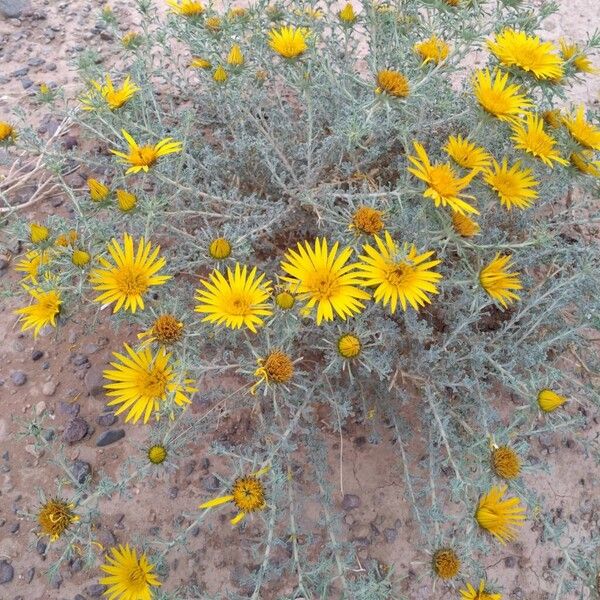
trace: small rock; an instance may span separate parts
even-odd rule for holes
[[[71,574],[74,574],[79,572],[83,569],[84,565],[84,561],[80,558],[75,558],[77,559],[72,559],[69,564],[69,570]]]
[[[25,581],[29,584],[31,583],[35,574],[35,569],[34,567],[30,567],[26,572],[24,576]]]
[[[88,358],[85,354],[78,353],[71,356],[71,362],[76,366],[82,366],[88,363]]]
[[[12,565],[5,559],[0,561],[0,584],[4,584],[8,583],[12,581],[14,577],[14,569]]]
[[[107,413],[98,416],[96,420],[97,424],[104,427],[109,427],[113,425],[117,421],[117,417],[112,413]]]
[[[71,472],[74,478],[78,483],[82,484],[91,474],[91,468],[90,464],[86,462],[79,459],[74,460],[72,465]]]
[[[80,594],[76,594],[73,600],[86,600],[86,598]]]
[[[361,503],[360,499],[357,495],[351,494],[345,494],[342,501],[342,509],[348,511],[346,510],[351,510],[359,507]]]
[[[96,446],[101,447],[109,445],[116,442],[125,437],[125,433],[124,429],[110,429],[100,434],[96,442]]]
[[[44,383],[42,387],[42,393],[43,395],[48,397],[53,396],[57,388],[57,384],[56,383],[52,381],[47,381],[49,382]]]
[[[42,358],[44,354],[43,351],[39,350],[35,349],[37,350],[33,350],[32,353],[31,357],[32,361],[37,361]]]
[[[177,486],[173,486],[169,488],[169,498],[172,499],[176,499],[179,491]]]
[[[36,544],[36,549],[37,553],[45,559],[46,552],[47,548],[47,544],[43,539],[39,538]]]
[[[96,583],[86,587],[85,590],[88,595],[93,598],[100,598],[107,588],[102,584]]]
[[[218,478],[214,475],[210,475],[203,478],[202,483],[203,488],[208,491],[215,491],[219,489],[220,485]]]
[[[516,560],[514,556],[508,556],[504,559],[504,563],[505,567],[510,568],[514,568],[516,565]]]
[[[80,411],[80,405],[77,403],[73,403],[61,401],[59,403],[59,411],[63,414],[67,415],[74,418],[78,416]]]
[[[35,409],[35,415],[40,416],[44,413],[46,409],[46,405],[45,401],[41,400],[36,404]]]
[[[63,578],[61,574],[57,573],[51,578],[50,582],[50,586],[54,589],[59,589],[61,586],[63,582]]]
[[[88,432],[89,427],[87,421],[81,417],[78,416],[71,419],[65,428],[62,438],[66,443],[74,443],[83,439]]]
[[[11,380],[15,386],[20,386],[24,385],[27,381],[27,376],[25,372],[18,370],[20,371],[15,371],[11,373]]]
[[[95,397],[104,395],[104,388],[105,380],[103,375],[104,367],[100,365],[94,365],[86,371],[84,378],[84,383],[88,392],[88,394]]]
[[[0,15],[1,15],[7,18],[18,18],[22,16],[22,12],[28,7],[28,0],[0,0]]]
[[[397,539],[398,533],[396,529],[394,528],[385,528],[383,532],[384,537],[386,542],[388,543],[392,543]]]
[[[12,524],[11,525],[9,529],[9,530],[11,534],[14,534],[18,532],[20,528],[20,523],[18,522],[16,522]]]

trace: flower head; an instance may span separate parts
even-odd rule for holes
[[[128,49],[133,49],[137,47],[141,44],[141,35],[134,31],[127,31],[121,38],[121,42],[124,47]]]
[[[367,235],[373,235],[378,233],[384,228],[384,223],[382,217],[384,212],[367,206],[361,206],[353,213],[350,228],[360,233]]]
[[[444,61],[448,56],[450,48],[446,42],[435,35],[433,35],[426,40],[416,43],[414,49],[421,58],[424,64],[431,62],[438,64]]]
[[[571,136],[583,147],[593,150],[600,150],[600,129],[587,121],[585,115],[585,110],[584,105],[580,105],[577,109],[574,115],[564,117],[563,121]]]
[[[43,242],[47,240],[49,236],[49,229],[45,226],[40,225],[36,223],[31,223],[29,227],[30,231],[30,241],[34,244],[38,244]]]
[[[293,307],[295,303],[295,299],[293,295],[287,291],[283,291],[278,293],[275,297],[275,301],[278,307],[283,310],[289,310]]]
[[[91,200],[95,202],[99,202],[107,199],[110,194],[110,189],[105,185],[99,181],[93,178],[88,178],[87,183],[89,190]]]
[[[517,67],[531,74],[538,79],[560,80],[563,75],[562,61],[559,55],[555,53],[556,47],[551,42],[542,42],[539,37],[509,28],[507,28],[495,36],[495,40],[488,40],[488,46],[490,50],[505,67]]]
[[[245,60],[244,56],[240,47],[239,44],[234,44],[231,48],[228,54],[227,59],[227,63],[234,67],[242,66],[244,64]]]
[[[450,136],[444,150],[453,161],[460,166],[466,169],[473,170],[480,170],[488,166],[491,162],[491,158],[489,154],[484,148],[478,146],[459,135],[457,136]]]
[[[460,570],[461,562],[458,556],[454,550],[450,548],[440,548],[433,554],[432,563],[433,570],[438,577],[448,580],[456,577]]]
[[[253,375],[259,379],[252,387],[251,392],[253,395],[262,383],[268,384],[285,384],[293,377],[294,371],[294,365],[290,356],[280,350],[276,350],[269,352],[266,357],[258,360],[258,367]]]
[[[495,191],[501,204],[510,210],[513,206],[521,209],[525,209],[531,206],[534,200],[538,197],[538,193],[535,188],[540,184],[534,177],[531,169],[522,169],[519,161],[509,168],[507,159],[504,158],[501,166],[494,160],[491,168],[483,172],[483,176],[484,182]]]
[[[357,16],[353,6],[349,1],[344,6],[338,13],[338,17],[342,23],[347,24],[353,24],[357,20]]]
[[[160,586],[161,584],[154,572],[155,566],[148,561],[145,553],[140,554],[139,559],[135,549],[131,549],[128,544],[125,546],[119,545],[110,549],[106,557],[106,562],[99,568],[108,575],[99,580],[100,584],[107,586],[107,590],[103,593],[109,596],[110,600],[152,600],[153,594],[151,588]]]
[[[136,195],[132,193],[122,189],[117,189],[116,192],[117,202],[119,209],[123,212],[128,212],[135,208],[137,204],[137,199]]]
[[[542,389],[538,394],[537,400],[539,406],[542,411],[547,412],[552,412],[566,403],[567,401],[566,397],[560,395],[549,389]]]
[[[379,94],[384,93],[397,98],[406,98],[410,92],[410,87],[407,78],[401,73],[397,71],[387,69],[389,70],[382,70],[377,72],[376,77],[377,86],[375,92]]]
[[[462,213],[470,213],[479,214],[478,210],[460,197],[472,198],[461,193],[468,186],[477,172],[473,171],[464,177],[458,177],[451,165],[447,163],[440,163],[432,164],[424,148],[420,143],[415,141],[414,145],[417,155],[407,157],[413,166],[408,167],[409,172],[426,183],[428,187],[423,193],[424,197],[432,198],[436,206],[449,206],[454,211]]]
[[[183,323],[174,316],[166,313],[157,317],[150,328],[146,331],[138,334],[138,339],[145,339],[149,342],[156,342],[164,346],[172,345],[176,343],[182,338],[183,332]]]
[[[41,507],[38,513],[37,518],[42,534],[48,536],[51,541],[56,541],[71,525],[79,520],[79,516],[73,512],[75,505],[58,498],[53,498],[44,503]]]
[[[143,237],[139,240],[136,253],[132,236],[125,232],[123,246],[114,237],[109,244],[108,249],[112,262],[103,257],[99,257],[100,267],[94,269],[89,276],[95,290],[102,292],[95,300],[107,306],[114,302],[113,314],[123,308],[133,313],[139,308],[144,309],[143,295],[154,285],[164,285],[172,276],[156,274],[166,265],[165,257],[157,258],[161,247],[157,246],[152,252],[152,246],[150,242],[146,242]]]
[[[593,65],[587,55],[583,52],[581,50],[577,44],[569,44],[566,40],[561,38],[560,41],[560,51],[562,59],[566,62],[571,61],[576,71],[582,73],[595,74],[599,72]]]
[[[212,68],[212,64],[211,61],[205,58],[199,57],[195,57],[191,60],[190,65],[190,67],[202,69],[208,69]]]
[[[222,24],[222,20],[218,15],[214,15],[207,18],[204,23],[206,28],[211,32],[216,33],[220,31]]]
[[[349,333],[348,333],[341,336],[338,340],[337,345],[337,349],[340,355],[341,356],[346,359],[352,359],[358,357],[361,352],[362,346],[359,336]]]
[[[55,245],[62,247],[74,246],[78,239],[78,235],[76,230],[72,229],[67,232],[59,235],[55,238]]]
[[[503,73],[499,70],[495,71],[493,80],[489,69],[476,71],[473,83],[474,93],[479,104],[489,114],[503,121],[513,121],[521,115],[525,113],[532,104],[530,100],[520,92],[520,86],[515,84],[508,84],[508,73]]]
[[[226,238],[220,237],[214,239],[209,246],[209,253],[211,257],[217,260],[222,260],[227,258],[231,255],[232,249],[231,243]]]
[[[554,129],[560,128],[562,121],[561,109],[550,109],[542,112],[542,117],[545,123],[550,127]]]
[[[462,237],[466,238],[473,237],[479,234],[480,230],[479,224],[466,215],[460,214],[462,213],[453,212],[451,217],[453,227],[456,233]]]
[[[360,256],[361,261],[358,265],[358,275],[363,278],[363,285],[375,287],[374,296],[375,301],[390,307],[390,313],[395,314],[398,302],[406,312],[408,303],[416,310],[431,302],[429,295],[439,293],[436,284],[441,278],[441,274],[431,270],[435,266],[440,264],[441,260],[427,260],[434,254],[433,250],[419,255],[414,245],[405,244],[401,252],[388,232],[385,231],[385,243],[379,236],[375,236],[376,247],[367,244],[363,246],[365,254]]]
[[[256,327],[263,325],[263,317],[273,314],[271,308],[266,302],[271,292],[270,281],[264,281],[264,273],[257,276],[257,268],[252,268],[248,273],[248,267],[236,263],[234,271],[227,267],[226,276],[216,269],[209,276],[209,280],[201,279],[202,288],[197,289],[195,298],[200,302],[195,308],[196,312],[206,314],[203,320],[220,325],[224,323],[229,329],[238,329],[244,326],[256,334]]]
[[[79,249],[75,249],[71,256],[71,260],[72,264],[78,267],[82,268],[87,265],[90,261],[91,257],[87,251]]]
[[[159,158],[172,153],[176,153],[182,151],[182,142],[172,141],[172,138],[165,138],[153,146],[149,145],[139,146],[128,132],[123,129],[122,134],[129,146],[129,152],[127,153],[115,150],[111,150],[112,153],[121,159],[123,163],[131,165],[125,174],[136,173],[142,170],[148,172],[149,168],[155,165]]]
[[[544,123],[543,119],[534,114],[528,113],[524,120],[513,123],[513,135],[511,138],[515,143],[515,148],[526,151],[542,161],[551,168],[553,167],[553,161],[565,165],[569,162],[561,157],[555,148],[556,142],[553,138],[544,131]]]
[[[492,468],[497,475],[504,479],[514,479],[521,473],[521,462],[518,454],[511,448],[507,446],[494,447],[491,453],[491,462]]]
[[[154,356],[148,346],[137,351],[124,344],[126,354],[112,352],[117,362],[111,362],[112,369],[108,369],[103,372],[104,378],[111,382],[104,385],[106,395],[113,398],[108,402],[108,406],[122,405],[116,410],[115,415],[128,411],[125,422],[132,421],[135,425],[141,417],[146,424],[152,413],[159,410],[161,404],[172,394],[175,403],[180,407],[191,402],[186,393],[192,393],[198,390],[189,385],[193,380],[185,379],[180,383],[181,379],[171,363],[171,354],[160,348]]]
[[[16,129],[9,123],[4,121],[0,121],[0,142],[11,142],[15,140],[17,136]]]
[[[48,264],[51,259],[50,253],[46,250],[41,251],[36,249],[26,253],[25,257],[18,262],[15,268],[15,271],[27,274],[23,277],[23,281],[27,281],[29,280],[36,285],[38,282],[37,278],[41,267]]]
[[[466,588],[460,590],[461,600],[502,600],[501,594],[497,593],[492,593],[487,591],[485,585],[485,581],[481,579],[478,589],[475,589],[470,583],[466,583]]]
[[[146,453],[148,459],[151,463],[155,465],[159,465],[163,463],[166,459],[168,454],[167,449],[162,445],[154,445],[149,447]]]
[[[25,286],[25,288],[34,301],[28,306],[16,310],[15,314],[21,315],[20,319],[22,322],[21,331],[26,331],[32,328],[34,329],[34,339],[38,335],[41,329],[47,325],[56,326],[56,318],[60,311],[62,301],[58,290],[46,290],[30,288]]]
[[[570,161],[573,166],[582,173],[588,175],[598,178],[600,178],[600,161],[594,159],[592,151],[584,151],[571,154]]]
[[[302,244],[298,243],[297,250],[289,249],[285,254],[281,267],[288,275],[281,278],[289,284],[289,290],[296,295],[299,300],[306,301],[302,314],[307,315],[316,307],[316,321],[319,326],[323,320],[333,320],[336,313],[342,320],[360,312],[365,306],[359,301],[368,299],[370,295],[357,287],[361,282],[355,270],[356,264],[347,264],[352,252],[352,248],[345,248],[338,254],[339,245],[337,241],[329,250],[327,240],[317,238],[314,243],[314,247],[306,241]]]
[[[214,71],[213,74],[213,80],[217,83],[222,83],[226,82],[229,76],[227,72],[222,65],[218,65]]]
[[[303,54],[307,49],[307,31],[303,28],[296,28],[292,26],[283,26],[278,29],[272,29],[269,34],[269,45],[271,49],[284,58],[291,59],[295,58]]]
[[[521,298],[511,290],[521,290],[522,288],[518,272],[512,272],[508,270],[511,266],[511,255],[501,255],[499,252],[492,261],[482,269],[479,275],[479,280],[480,284],[490,297],[501,304],[505,308],[513,302]]]
[[[91,84],[99,95],[103,99],[110,110],[114,111],[124,106],[136,93],[139,89],[131,80],[130,76],[127,76],[120,88],[115,88],[108,73],[105,77],[106,82],[104,85],[98,81],[92,80]],[[94,106],[93,95],[87,97],[82,100],[84,110],[94,110]]]
[[[525,519],[525,510],[520,504],[520,498],[513,498],[503,499],[507,486],[505,485],[500,487],[494,486],[484,495],[480,498],[477,509],[475,514],[475,518],[480,527],[486,530],[503,544],[516,538],[515,527],[522,526]]]
[[[174,13],[188,17],[196,17],[202,15],[205,9],[202,3],[196,0],[166,0]]]

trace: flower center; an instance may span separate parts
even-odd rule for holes
[[[147,275],[134,265],[134,266],[121,267],[117,275],[117,282],[119,287],[119,291],[124,294],[130,296],[135,296],[144,293],[148,288],[148,279]]]
[[[339,284],[336,278],[331,276],[329,269],[321,269],[312,273],[307,282],[307,287],[312,295],[317,297],[318,300],[325,300],[329,299],[337,293],[339,289]]]
[[[265,505],[264,489],[260,481],[255,476],[247,476],[236,480],[232,489],[233,501],[238,509],[245,512],[251,512],[261,508]]]
[[[429,173],[429,185],[441,196],[446,196],[453,195],[457,192],[455,179],[449,166],[447,165],[437,165],[432,168]]]
[[[164,399],[166,395],[169,378],[167,372],[160,368],[154,367],[152,371],[144,373],[141,376],[138,385],[144,396],[156,399]]]
[[[158,157],[156,152],[153,146],[143,146],[131,151],[130,158],[130,162],[135,165],[140,166],[152,166],[156,162]]]
[[[399,286],[405,283],[413,271],[412,267],[406,263],[401,262],[399,263],[394,263],[389,266],[386,277],[389,284],[395,286]]]
[[[128,574],[129,583],[136,593],[138,593],[146,590],[148,583],[145,571],[138,565],[137,565],[131,569]]]
[[[251,314],[251,303],[248,297],[242,294],[234,295],[231,299],[231,303],[229,307],[228,311],[231,315],[240,316],[246,316]]]

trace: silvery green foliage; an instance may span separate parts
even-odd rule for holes
[[[274,598],[279,580],[293,581],[290,598],[345,598],[375,600],[400,597],[398,582],[405,576],[390,565],[370,565],[356,573],[356,549],[345,539],[326,437],[316,413],[325,407],[332,430],[340,436],[350,418],[363,425],[373,445],[392,438],[398,461],[388,467],[405,477],[401,501],[411,504],[428,552],[449,544],[463,556],[463,574],[474,582],[484,575],[481,559],[495,547],[471,518],[479,495],[498,483],[489,466],[490,441],[512,445],[525,458],[532,440],[540,433],[578,429],[598,405],[597,391],[564,357],[574,350],[588,372],[597,372],[599,362],[588,340],[598,328],[598,253],[589,229],[597,219],[598,184],[569,166],[550,169],[512,147],[509,127],[483,114],[471,92],[469,59],[491,34],[507,25],[534,32],[554,5],[513,0],[483,2],[468,0],[453,8],[440,0],[399,0],[384,9],[368,2],[359,6],[359,22],[351,28],[340,25],[334,4],[321,3],[325,18],[316,20],[304,12],[311,4],[280,3],[273,11],[261,0],[241,18],[224,17],[219,33],[211,33],[199,22],[172,15],[161,23],[150,2],[139,2],[145,36],[139,49],[123,53],[123,68],[142,89],[122,110],[71,111],[87,143],[85,149],[46,157],[58,175],[73,160],[84,174],[136,193],[141,201],[133,213],[122,214],[113,206],[91,204],[86,189],[64,184],[75,210],[73,222],[50,221],[53,228],[74,227],[93,254],[103,253],[107,238],[124,231],[160,242],[174,280],[157,290],[143,313],[114,315],[114,324],[133,323],[145,330],[158,312],[171,312],[183,320],[187,337],[173,349],[182,371],[198,380],[199,394],[207,406],[227,400],[229,411],[258,410],[262,429],[250,432],[244,444],[215,443],[211,451],[231,465],[223,490],[237,477],[269,463],[267,509],[254,517],[265,529],[250,552],[258,568],[236,584],[248,594],[226,591],[219,598]],[[434,250],[442,262],[440,292],[426,309],[391,315],[380,305],[370,304],[359,317],[318,327],[298,312],[277,310],[257,335],[210,326],[192,312],[198,277],[238,262],[258,266],[276,285],[284,250],[320,235],[354,248],[359,255],[368,239],[348,228],[355,209],[367,205],[384,211],[385,226],[396,240],[414,243],[419,251]],[[540,180],[540,198],[530,210],[504,210],[484,183],[475,180],[471,189],[481,213],[481,235],[467,240],[453,233],[449,212],[435,208],[406,168],[414,139],[424,144],[433,160],[447,160],[441,149],[450,135],[459,133],[486,147],[497,159],[521,160]],[[547,539],[563,551],[561,589],[586,596],[598,569],[589,565],[594,544],[571,539],[565,525],[529,513],[548,527]],[[184,152],[166,157],[145,176],[126,176],[107,149],[122,147],[121,128],[150,143],[168,136],[183,142]],[[520,301],[505,311],[495,305],[478,284],[478,273],[498,252],[511,253],[524,285]],[[201,421],[186,413],[174,425],[165,417],[149,435],[177,453],[219,424],[217,411]],[[258,360],[273,349],[284,349],[296,362],[294,379],[288,386],[262,386],[255,397],[249,394]],[[297,61],[277,59],[266,43],[266,31],[285,22],[310,28],[309,51]],[[142,540],[158,564],[186,543],[192,526],[210,527],[210,513],[192,513],[191,523],[174,532],[172,540]],[[515,70],[511,75],[534,100],[540,111],[565,104],[563,87],[522,76]],[[411,94],[405,101],[375,94],[375,73],[382,68],[398,69],[410,80]],[[448,40],[453,52],[442,65],[422,65],[412,45],[434,33]],[[117,480],[102,476],[91,495],[127,494],[131,478],[148,476],[141,460],[132,459]],[[541,417],[537,413],[536,394],[546,386],[576,400],[570,409]],[[61,281],[66,291],[64,314],[75,318],[81,298],[91,296],[85,281],[71,285],[66,260]],[[349,332],[360,337],[364,351],[356,361],[344,360],[336,350],[338,337]],[[214,83],[210,71],[189,69],[190,56],[201,56],[229,69],[225,84]],[[528,507],[543,505],[544,496],[519,479],[509,487]],[[232,256],[219,264],[207,253],[211,240],[225,236],[233,244]],[[200,585],[174,592],[160,591],[156,598],[211,598]],[[247,60],[243,67],[227,68],[226,57],[232,44],[239,43]],[[100,67],[91,60],[81,63],[84,80],[103,78]],[[314,536],[325,531],[317,556],[297,540]],[[564,156],[575,149],[564,130],[554,132]],[[305,503],[319,506],[317,522],[305,522]],[[450,500],[462,506],[462,519],[444,512]],[[286,561],[272,560],[276,547],[286,548]],[[595,35],[581,48],[590,53],[600,40]],[[527,473],[552,465],[524,465]],[[577,76],[568,64],[566,86]]]

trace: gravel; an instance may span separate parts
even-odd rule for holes
[[[101,433],[96,442],[96,446],[101,447],[109,445],[118,441],[125,437],[125,433],[124,429],[111,429]]]

